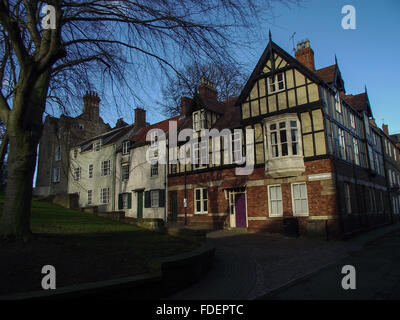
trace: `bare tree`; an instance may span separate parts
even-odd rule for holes
[[[237,64],[229,64],[224,62],[221,64],[216,64],[212,62],[202,64],[198,63],[193,63],[188,65],[177,73],[172,74],[168,79],[166,86],[162,89],[163,101],[161,104],[163,108],[163,113],[167,116],[171,117],[181,114],[180,98],[183,96],[192,97],[198,92],[198,88],[201,82],[203,76],[213,83],[218,93],[218,100],[223,101],[235,96],[239,95],[247,79],[248,75],[243,72],[246,68],[242,68]]]
[[[71,97],[82,96],[84,91],[98,84],[106,85],[114,93],[130,91],[134,95],[135,89],[144,74],[153,75],[156,80],[160,71],[180,73],[175,66],[192,61],[233,62],[230,52],[235,40],[233,35],[250,28],[259,26],[257,17],[269,17],[272,2],[292,4],[299,0],[218,0],[138,0],[132,1],[76,0],[0,0],[0,53],[1,57],[0,72],[0,116],[6,127],[9,139],[8,174],[5,203],[0,223],[0,238],[27,240],[32,238],[30,227],[30,210],[33,178],[36,161],[37,146],[42,133],[43,117],[47,107],[57,104],[65,111],[69,110]]]

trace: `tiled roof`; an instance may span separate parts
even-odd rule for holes
[[[360,112],[364,110],[365,110],[367,98],[366,93],[362,93],[360,94],[355,95],[349,94],[351,95],[346,95],[344,99],[354,108],[358,111]]]
[[[331,83],[335,81],[336,65],[332,65],[327,67],[319,69],[315,71],[315,74],[327,83]]]

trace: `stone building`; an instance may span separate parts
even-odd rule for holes
[[[95,92],[87,92],[83,99],[83,110],[82,114],[76,117],[70,117],[62,114],[59,119],[48,115],[45,120],[43,132],[39,145],[37,172],[36,187],[33,194],[43,196],[59,194],[66,194],[68,189],[69,153],[72,147],[85,140],[111,130],[110,125],[104,122],[99,113],[100,103],[100,99]]]

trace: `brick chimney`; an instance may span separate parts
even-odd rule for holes
[[[146,110],[142,108],[138,107],[135,110],[134,129],[136,131],[146,126]]]
[[[181,104],[181,115],[186,116],[190,116],[192,112],[192,99],[187,97],[181,97],[180,106]]]
[[[101,100],[98,95],[95,91],[87,91],[83,99],[84,102],[83,111],[84,114],[88,115],[89,119],[93,119],[93,120],[99,117],[99,104]]]
[[[215,88],[215,84],[211,82],[211,81],[204,77],[201,78],[201,83],[199,87],[199,95],[202,97],[212,100],[217,101],[218,97],[218,92]]]
[[[388,137],[389,135],[388,125],[384,124],[382,124],[382,129],[385,133]]]
[[[308,40],[301,42],[300,41],[297,45],[297,50],[295,54],[296,59],[310,70],[315,71],[314,52],[310,46],[310,42],[311,41]]]

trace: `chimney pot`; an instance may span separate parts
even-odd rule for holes
[[[385,134],[389,136],[389,134],[388,125],[384,124],[382,124],[382,129],[385,133]]]

